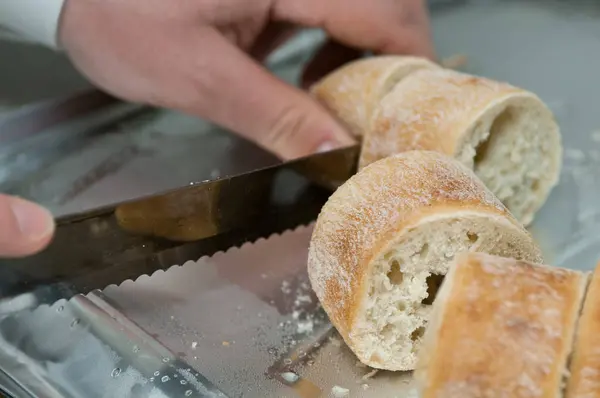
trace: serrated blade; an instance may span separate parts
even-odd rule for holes
[[[358,145],[348,148],[310,156],[275,166],[219,180],[203,182],[175,190],[59,219],[54,240],[47,249],[36,255],[22,259],[0,259],[0,301],[5,302],[20,295],[34,293],[36,304],[50,303],[131,279],[208,255],[313,221],[333,189],[340,185],[355,172],[359,150]],[[5,305],[0,311],[9,311]]]

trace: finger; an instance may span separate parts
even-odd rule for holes
[[[236,132],[285,159],[300,157],[322,150],[350,145],[354,142],[349,135],[332,116],[301,90],[285,83],[277,78],[241,51],[215,32],[209,33],[202,34],[202,44],[206,55],[211,61],[211,65],[201,74],[197,74],[196,101],[186,101],[196,105],[188,110]]]
[[[386,0],[373,1],[355,0],[332,0],[328,1],[316,0],[273,0],[273,14],[275,19],[286,21],[312,27],[319,27],[325,29],[333,38],[347,45],[373,51],[377,53],[418,55],[434,59],[434,52],[431,38],[427,8],[424,0],[406,0],[402,1]]]
[[[328,40],[314,55],[305,68],[301,77],[301,84],[303,88],[307,88],[319,80],[324,76],[332,71],[353,60],[360,58],[364,53],[357,49],[346,46],[332,40]]]
[[[43,249],[50,242],[54,229],[54,220],[51,214],[45,209],[31,202],[15,197],[0,194],[0,257],[20,257],[33,254]]]

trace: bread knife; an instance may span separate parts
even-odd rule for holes
[[[23,295],[33,295],[35,305],[48,304],[116,284],[190,261],[195,261],[205,256],[314,221],[331,192],[356,172],[359,152],[359,145],[313,155],[246,173],[211,181],[206,181],[153,195],[59,218],[54,239],[46,249],[33,256],[19,259],[0,259],[0,305]],[[0,312],[10,312],[11,306],[4,305]]]

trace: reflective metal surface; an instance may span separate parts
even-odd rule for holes
[[[0,381],[14,397],[90,397],[196,397],[211,398],[226,397],[226,395],[175,354],[158,342],[112,306],[109,301],[101,292],[93,292],[86,297],[78,296],[69,301],[62,300],[51,306],[43,306],[31,311],[26,311],[13,318],[5,318],[0,321],[0,361],[4,370],[0,375]]]
[[[106,289],[104,293],[120,306],[121,310],[145,330],[153,330],[161,341],[174,351],[184,354],[183,358],[232,397],[298,397],[302,398],[333,397],[331,389],[337,386],[351,390],[350,396],[381,397],[408,397],[415,388],[409,374],[405,372],[378,372],[373,375],[373,370],[360,365],[330,325],[310,287],[306,270],[307,250],[313,226],[307,226],[236,248],[147,277]]]
[[[295,161],[233,177],[205,182],[146,198],[119,204],[79,215],[69,216],[58,220],[55,238],[48,248],[36,255],[22,259],[0,259],[0,300],[10,300],[22,294],[34,293],[37,300],[36,305],[49,304],[57,300],[131,279],[208,255],[315,220],[322,206],[332,191],[355,172],[360,147],[354,147],[310,156]]]

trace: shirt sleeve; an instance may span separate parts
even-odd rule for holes
[[[0,36],[12,39],[22,40],[42,44],[57,49],[59,48],[58,37],[58,25],[64,1],[65,0],[0,0]]]

